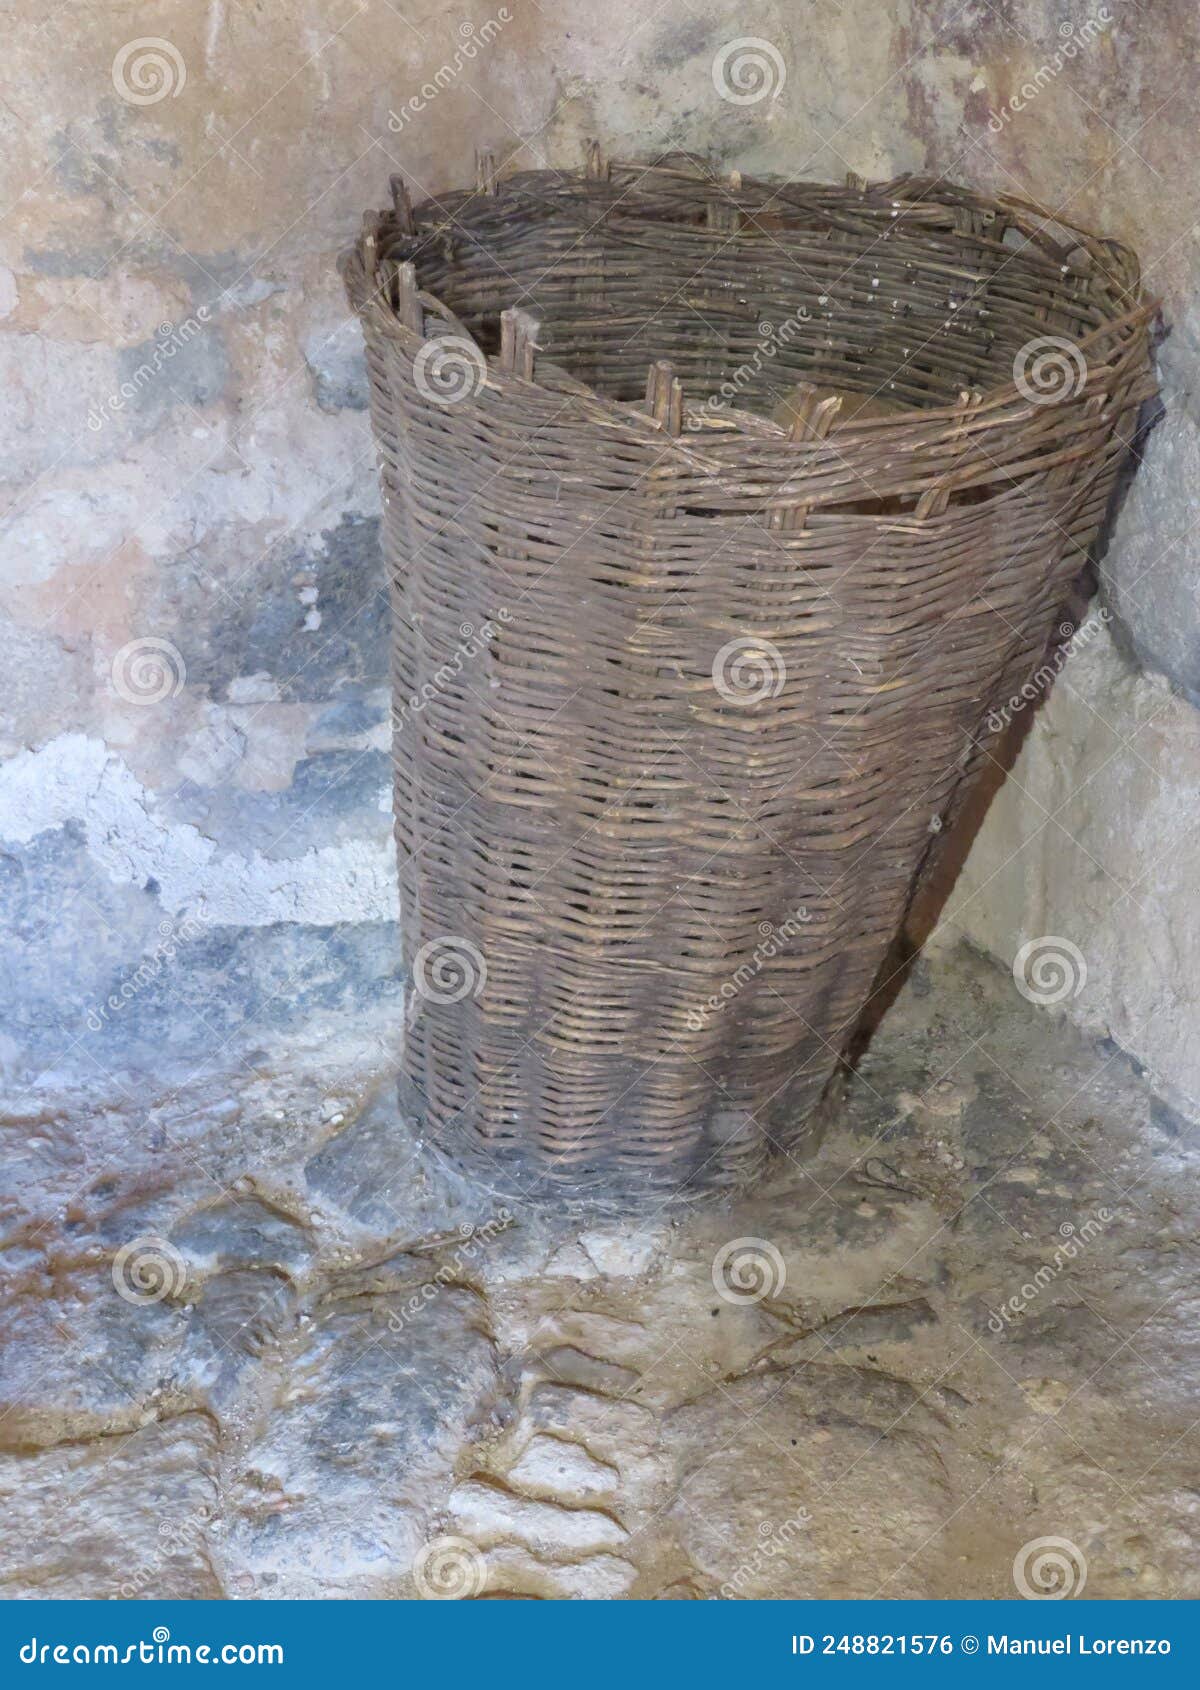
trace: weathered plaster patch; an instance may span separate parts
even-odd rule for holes
[[[209,548],[180,560],[180,567],[158,585],[150,618],[179,628],[179,644],[186,661],[190,685],[206,687],[215,697],[232,697],[241,676],[266,673],[275,683],[281,702],[328,701],[341,684],[383,682],[388,673],[389,616],[377,521],[347,513],[313,545],[286,535],[277,543],[260,549],[230,592],[214,594],[211,582],[225,573],[219,558],[208,556]],[[322,616],[319,628],[308,624],[314,587]],[[246,578],[253,578],[253,591],[246,591]]]
[[[117,360],[120,383],[117,392],[143,426],[156,426],[175,405],[202,409],[222,394],[228,377],[228,359],[219,333],[213,327],[203,327],[183,340],[178,332],[157,336],[119,351]]]
[[[85,638],[72,646],[41,630],[24,628],[0,621],[0,638],[3,642],[5,661],[0,667],[0,752],[10,753],[43,736],[47,715],[46,700],[49,696],[81,716],[91,704],[90,643]]]
[[[159,801],[163,815],[173,821],[189,822],[208,835],[245,853],[256,851],[274,860],[294,860],[309,850],[355,840],[373,844],[386,842],[391,823],[391,763],[386,751],[366,749],[322,751],[297,763],[293,780],[272,790],[248,791],[229,781],[214,786],[188,779]]]
[[[158,510],[146,497],[148,480],[132,462],[108,466],[102,479],[85,469],[47,475],[20,500],[0,524],[0,587],[26,588],[50,581],[58,571],[96,565],[135,535],[151,555],[157,555],[165,547],[168,528]],[[76,582],[62,580],[53,589],[59,601],[68,597]],[[28,596],[24,592],[8,600],[15,615],[28,606]],[[146,507],[131,527],[131,509],[142,501]]]
[[[342,322],[321,327],[306,338],[302,349],[311,375],[316,401],[323,411],[334,411],[345,409],[365,411],[368,404],[368,390],[361,334],[356,321],[348,319]]]
[[[393,919],[397,911],[394,858],[391,843],[351,840],[284,860],[222,852],[193,826],[163,821],[155,797],[137,782],[126,765],[95,738],[75,733],[58,738],[37,752],[21,752],[0,766],[0,837],[25,844],[44,831],[75,821],[82,823],[93,860],[114,883],[138,885],[154,879],[164,910],[192,912],[208,922],[260,926],[283,922],[318,924]]]

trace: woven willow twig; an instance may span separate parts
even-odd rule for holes
[[[386,550],[394,589],[396,819],[407,958],[416,979],[402,1094],[434,1140],[460,1157],[475,1149],[492,1184],[634,1192],[746,1181],[774,1147],[796,1151],[897,929],[939,823],[952,817],[987,746],[986,717],[1027,678],[1105,511],[1150,376],[1149,320],[1132,255],[1024,204],[914,179],[847,188],[715,176],[691,159],[608,165],[593,145],[584,170],[498,177],[485,154],[476,189],[413,207],[399,181],[394,212],[371,218],[344,271],[365,331],[384,487]],[[898,411],[840,423],[832,390],[887,399]],[[790,393],[794,424],[781,429],[769,414]]]

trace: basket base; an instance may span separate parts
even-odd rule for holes
[[[790,1123],[786,1152],[757,1137],[749,1148],[742,1139],[732,1157],[710,1154],[689,1166],[654,1164],[614,1156],[589,1167],[561,1167],[524,1144],[508,1147],[486,1147],[461,1120],[450,1144],[432,1128],[424,1098],[411,1079],[401,1073],[397,1082],[399,1109],[424,1149],[444,1168],[498,1199],[555,1206],[589,1214],[632,1215],[738,1196],[769,1176],[772,1168],[809,1159],[818,1153],[831,1120],[836,1116],[846,1084],[840,1070],[832,1076],[820,1099],[801,1123]]]

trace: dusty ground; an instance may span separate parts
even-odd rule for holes
[[[362,1023],[283,1064],[263,1052],[232,1076],[216,1066],[157,1095],[138,1088],[71,1099],[4,1126],[21,1159],[6,1224],[0,1557],[8,1596],[604,1595],[617,1597],[1004,1596],[1061,1585],[1101,1598],[1200,1595],[1196,1384],[1200,1371],[1194,1128],[1153,1097],[1126,1058],[1022,1000],[1008,976],[962,952],[919,967],[849,1089],[818,1161],[779,1169],[767,1187],[729,1209],[683,1207],[631,1221],[550,1214],[468,1189],[423,1158],[393,1114],[383,1033]]]

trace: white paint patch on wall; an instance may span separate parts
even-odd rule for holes
[[[395,919],[399,915],[394,846],[359,840],[309,851],[291,860],[224,852],[192,825],[169,822],[158,814],[154,795],[138,782],[125,763],[94,736],[65,733],[35,752],[23,751],[0,765],[0,838],[17,845],[73,820],[82,824],[93,861],[114,883],[142,885],[151,877],[158,882],[163,909],[172,913],[186,910],[214,924],[264,926],[282,922],[322,925]]]

